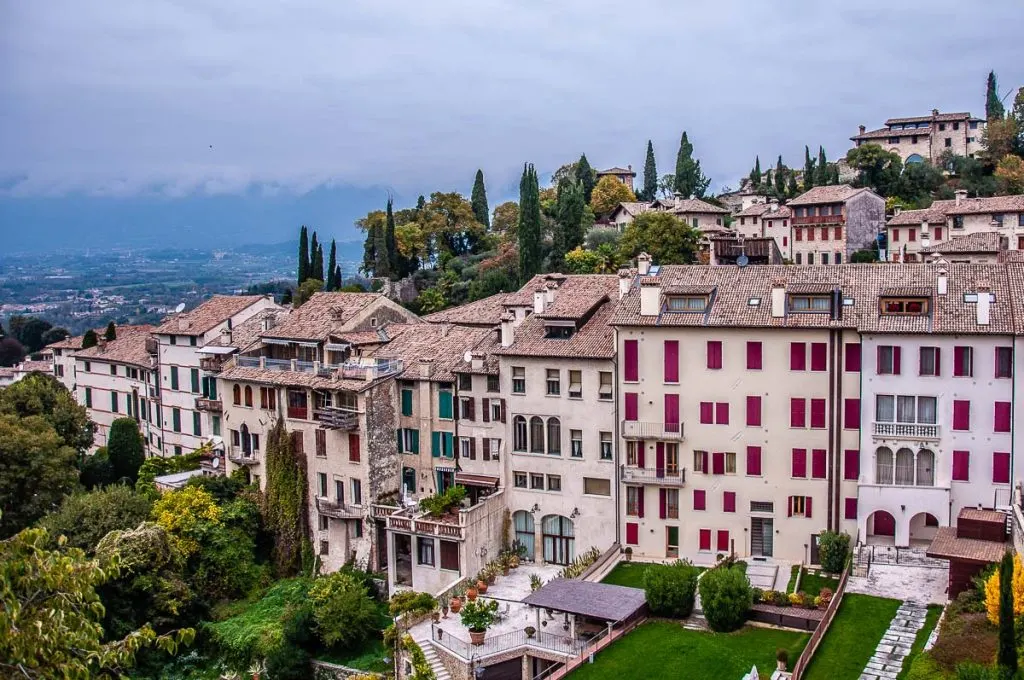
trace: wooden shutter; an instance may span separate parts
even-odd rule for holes
[[[500,399],[500,413],[501,417],[500,419],[502,423],[506,423],[506,403],[505,399]]]
[[[729,404],[726,402],[720,402],[715,405],[715,424],[729,424]]]
[[[724,452],[712,452],[712,474],[721,475],[725,473],[724,456]]]
[[[360,435],[357,433],[349,433],[348,437],[349,451],[349,458],[350,462],[359,462],[361,454],[360,449]]]
[[[638,523],[630,522],[626,522],[626,543],[630,545],[638,545],[638,535],[639,527]]]
[[[844,503],[844,519],[853,520],[857,520],[857,498],[853,497],[854,498],[845,498]]]
[[[901,348],[898,346],[894,346],[892,350],[893,360],[893,375],[901,375]]]
[[[441,456],[441,447],[440,432],[435,431],[431,433],[431,455],[436,458]]]
[[[746,467],[746,474],[749,476],[761,476],[761,448],[758,446],[747,446]]]
[[[853,449],[844,451],[844,480],[857,481],[859,478],[859,450]]]
[[[624,410],[625,416],[625,420],[630,421],[636,421],[638,417],[638,394],[634,392],[627,392],[625,395],[625,406]]]
[[[825,371],[827,368],[827,347],[826,343],[811,343],[811,369],[814,371]]]
[[[711,402],[700,402],[700,424],[713,424],[714,416],[714,404]]]
[[[826,399],[811,399],[811,427],[819,429],[825,428],[826,424]]]
[[[802,428],[806,426],[806,406],[804,398],[791,398],[791,428]]]
[[[955,450],[953,453],[953,458],[952,479],[955,481],[969,481],[969,452],[965,450]]]
[[[723,494],[723,512],[735,513],[736,509],[736,494],[732,491],[725,491]]]
[[[806,347],[804,343],[800,342],[792,342],[791,345],[790,370],[797,371],[801,371],[806,370]]]
[[[845,370],[848,372],[860,372],[861,368],[861,345],[858,343],[847,343],[844,348],[845,358]]]
[[[694,510],[705,510],[706,505],[705,500],[705,490],[694,490],[693,495],[693,504]]]
[[[711,529],[699,529],[699,550],[706,551],[711,551]]]
[[[822,449],[814,449],[812,452],[812,478],[819,479],[826,479],[826,450]]]
[[[664,474],[665,466],[664,442],[656,442],[656,474],[660,476]]]
[[[678,432],[680,419],[679,416],[679,394],[664,394],[664,428],[666,432]]]
[[[666,490],[663,488],[659,488],[659,519],[666,519],[667,513],[666,509],[667,505],[666,496]]]
[[[993,468],[992,483],[1006,484],[1010,482],[1010,452],[993,452]]]
[[[748,341],[746,346],[747,354],[747,370],[758,370],[762,369],[762,343],[758,341]]]
[[[1010,424],[1011,418],[1011,402],[995,402],[994,415],[994,432],[1010,432],[1011,428]]]
[[[953,429],[963,431],[970,429],[970,400],[954,400],[953,405]]]
[[[634,339],[624,341],[624,380],[628,382],[634,382],[638,381],[638,341]]]
[[[812,497],[806,496],[804,499],[804,515],[807,519],[812,517]]]
[[[643,518],[645,509],[644,503],[645,499],[645,487],[639,486],[637,492],[637,497],[638,501],[637,506],[637,515],[639,518]]]
[[[844,402],[844,428],[849,429],[858,429],[860,420],[860,402],[859,398],[847,398]]]
[[[679,342],[676,340],[664,340],[664,382],[671,383],[675,383],[679,381]]]
[[[490,398],[482,398],[482,422],[490,422]]]
[[[729,551],[729,537],[730,535],[728,530],[717,530],[717,542],[716,547],[719,552],[725,552]]]
[[[795,448],[792,449],[791,470],[791,476],[797,478],[806,478],[806,449],[799,449]]]
[[[469,456],[470,460],[476,460],[476,438],[471,437],[469,440]]]
[[[721,341],[715,341],[707,341],[707,368],[712,369],[721,369],[723,365],[722,358],[722,345]]]
[[[636,442],[637,450],[637,467],[641,469],[645,467],[645,441],[641,440]]]
[[[761,400],[760,396],[747,396],[746,401],[746,426],[761,426]]]

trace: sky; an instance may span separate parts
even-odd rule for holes
[[[804,145],[824,145],[830,158],[845,154],[859,123],[878,128],[887,117],[927,114],[934,108],[983,114],[985,75],[994,68],[1003,94],[1024,85],[1024,2],[992,0],[976,12],[959,0],[935,0],[925,5],[874,0],[846,3],[809,0],[682,2],[667,0],[430,0],[217,0],[0,0],[0,235],[11,250],[166,242],[167,230],[179,230],[183,241],[272,242],[293,238],[298,224],[314,222],[339,239],[359,238],[351,222],[395,194],[399,206],[431,191],[469,191],[477,167],[485,172],[491,206],[516,194],[523,162],[533,162],[542,176],[585,152],[593,166],[642,166],[647,139],[654,142],[660,175],[672,170],[680,133],[686,130],[714,190],[736,185],[758,154],[765,166],[781,153],[790,165],[802,165]]]

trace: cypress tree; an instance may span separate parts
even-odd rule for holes
[[[589,205],[594,187],[596,184],[596,173],[590,165],[585,155],[586,154],[582,154],[580,159],[577,163],[575,169],[575,174],[576,180],[582,183],[584,191],[585,202]],[[533,174],[536,174],[534,170]]]
[[[837,162],[831,165],[829,180],[829,184],[836,185],[840,184],[839,170]]]
[[[386,209],[385,242],[388,265],[388,275],[393,278],[397,278],[399,254],[397,247],[395,231],[395,221],[393,211],[393,199],[389,196]]]
[[[786,186],[786,170],[780,154],[778,158],[774,176],[775,188],[776,192],[780,198],[784,195]]]
[[[819,151],[816,170],[815,184],[824,185],[828,184],[829,176],[828,164],[823,146],[819,146]]]
[[[339,286],[334,277],[336,266],[336,246],[335,239],[332,239],[329,253],[328,268],[326,273],[327,279],[325,283],[325,291],[335,291]]]
[[[113,476],[114,480],[128,479],[134,484],[138,476],[138,470],[145,460],[144,443],[138,425],[132,417],[114,419],[110,427],[107,445],[107,455],[113,470]]]
[[[688,139],[686,131],[683,131],[677,156],[675,171],[675,182],[674,191],[685,199],[690,197],[693,192],[693,187],[692,178],[693,172],[692,167],[693,163],[692,156],[692,152],[693,148]]]
[[[764,186],[767,193],[771,193],[773,186],[772,169],[768,169],[765,174]]]
[[[108,341],[116,340],[116,327],[113,321],[110,321],[107,326],[104,335],[104,339]]]
[[[298,573],[302,564],[302,551],[308,541],[308,503],[305,458],[294,451],[290,434],[286,429],[283,420],[279,419],[268,434],[265,452],[266,490],[262,498],[262,512],[265,525],[274,538],[273,561],[278,576],[289,576]]]
[[[482,169],[478,169],[476,174],[471,196],[471,204],[473,213],[477,221],[485,227],[489,229],[490,225],[489,218],[489,211]]]
[[[97,346],[98,342],[98,337],[96,333],[93,329],[88,329],[85,333],[83,337],[82,345],[82,349],[86,349]]]
[[[375,239],[374,248],[375,259],[374,266],[374,277],[391,278],[390,264],[387,245],[386,225],[375,227],[374,232]]]
[[[755,161],[755,165],[750,174],[749,177],[751,184],[751,188],[755,190],[761,183],[762,177],[762,173],[760,165],[759,156],[756,156]]]
[[[307,228],[304,224],[300,230],[297,283],[301,285],[309,276],[310,259],[309,254],[308,233]]]
[[[554,237],[554,246],[552,257],[553,263],[560,267],[564,259],[565,254],[583,243],[583,221],[586,205],[584,201],[582,184],[567,177],[563,177],[559,182],[556,209],[557,227]]]
[[[805,167],[803,177],[804,190],[807,190],[811,188],[815,185],[816,178],[815,171],[815,161],[810,156],[809,151],[809,147],[805,145]]]
[[[997,663],[1004,671],[1006,678],[1016,677],[1018,666],[1018,659],[1015,639],[1014,620],[1013,579],[1014,565],[1013,552],[1007,551],[1004,555],[1000,564],[999,573],[999,585],[998,648]]]
[[[651,140],[648,143],[644,168],[642,192],[640,196],[641,200],[646,201],[652,201],[656,198],[658,185],[658,178],[655,157]]]
[[[994,71],[990,71],[987,81],[986,92],[986,120],[990,121],[994,119],[1002,119],[1005,114],[1005,109],[998,94],[997,81]]]
[[[310,279],[322,278],[317,276],[318,271],[322,271],[322,267],[318,270],[317,265],[318,237],[316,231],[313,231],[310,241],[309,250],[309,263],[307,267],[307,280]]]
[[[525,164],[520,186],[520,208],[517,228],[520,278],[524,283],[540,271],[541,265],[541,216],[537,175],[533,164]],[[585,161],[585,156],[581,161]]]
[[[341,269],[340,264],[335,266],[334,273],[335,289],[340,290],[342,286],[342,273]]]
[[[788,173],[787,190],[787,195],[791,198],[796,196],[799,192],[797,183],[795,173],[791,171]]]

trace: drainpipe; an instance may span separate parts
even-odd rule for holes
[[[619,377],[618,350],[619,331],[617,327],[613,327],[613,336],[615,351],[612,358],[613,390],[613,430],[614,434],[613,449],[613,462],[615,494],[613,501],[615,512],[615,540],[622,548],[622,516],[620,505],[621,493],[620,489],[621,483],[620,456],[620,430],[618,393]]]

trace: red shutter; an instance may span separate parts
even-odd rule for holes
[[[953,405],[953,430],[965,431],[970,429],[970,400],[954,400]]]
[[[804,398],[791,398],[791,428],[802,428],[806,426],[806,404]]]
[[[792,517],[793,511],[793,496],[789,496],[787,500],[788,501],[787,506],[787,517]]]
[[[676,340],[666,340],[664,343],[664,382],[671,383],[675,383],[679,381],[679,342]]]
[[[805,499],[805,511],[804,516],[808,518],[812,518],[812,497],[808,496]]]
[[[735,513],[736,509],[736,494],[732,491],[725,491],[723,494],[723,512]]]
[[[625,395],[625,420],[630,421],[636,421],[638,417],[638,393],[627,392]]]
[[[636,442],[637,450],[637,467],[641,469],[645,467],[645,442],[642,440]]]
[[[762,343],[758,341],[748,341],[746,345],[747,363],[747,370],[758,370],[762,369]]]
[[[934,232],[935,240],[937,243],[942,241],[942,236],[943,232],[942,227],[934,227]]]
[[[667,505],[666,496],[666,490],[660,487],[659,492],[659,519],[665,519],[667,515],[666,509]]]
[[[714,404],[711,402],[700,402],[700,424],[713,424],[713,420]]]
[[[626,543],[630,545],[638,545],[638,535],[639,527],[638,523],[628,522],[626,524]]]
[[[893,356],[893,375],[901,375],[901,348],[898,346],[894,346],[892,350]]]
[[[724,452],[712,452],[712,474],[721,475],[725,473],[724,458]]]
[[[858,429],[860,422],[860,402],[859,398],[847,398],[844,402],[844,428],[849,429]]]
[[[857,520],[857,498],[844,498],[844,519],[853,520]]]
[[[804,343],[796,342],[792,342],[791,345],[790,370],[797,371],[801,371],[806,370],[806,347]]]
[[[969,481],[969,451],[961,450],[954,450],[953,454],[952,479],[955,481]]]
[[[758,396],[748,396],[746,399],[746,424],[749,426],[761,426],[761,398]]]
[[[934,354],[934,376],[941,376],[941,357],[942,353],[941,348],[937,347],[936,346]]]
[[[953,374],[957,377],[963,377],[965,374],[963,370],[967,348],[962,346],[956,346],[954,349],[954,369]]]
[[[715,420],[716,424],[729,424],[729,403],[717,403],[715,407]]]
[[[660,476],[664,474],[665,467],[664,442],[657,442],[656,447],[656,474]]]
[[[761,476],[761,448],[758,446],[748,446],[747,451],[746,474],[749,476]]]
[[[628,382],[634,382],[638,381],[638,341],[634,339],[624,341],[624,380]]]
[[[791,474],[792,477],[802,478],[806,478],[806,449],[792,449]]]
[[[827,345],[824,343],[812,343],[811,348],[811,370],[816,371],[825,371],[827,367]]]
[[[844,480],[858,481],[859,477],[859,450],[855,449],[844,451]]]
[[[992,482],[995,483],[1005,484],[1010,482],[1010,452],[993,452],[993,469]]]
[[[883,368],[882,354],[883,346],[877,346],[876,351],[876,375],[883,375],[882,366]]]
[[[360,462],[360,437],[358,433],[349,433],[348,437],[349,451],[349,460],[352,462]]]
[[[664,416],[665,420],[664,428],[666,432],[678,432],[680,419],[679,416],[679,394],[664,394]]]
[[[721,341],[707,341],[707,368],[712,369],[722,369],[722,345]]]
[[[845,345],[845,370],[849,372],[859,372],[861,369],[861,345],[858,343],[849,343]]]
[[[812,478],[819,479],[826,479],[826,450],[822,449],[814,449],[812,452]]]
[[[711,529],[699,529],[699,550],[704,551],[711,551]]]
[[[641,486],[638,487],[637,498],[638,501],[637,506],[637,515],[640,519],[644,517],[645,505],[645,487]]]
[[[811,428],[823,429],[826,425],[826,399],[811,399]]]
[[[694,490],[693,495],[693,504],[694,510],[705,510],[706,505],[705,494],[705,490]]]
[[[729,552],[729,531],[725,530],[717,530],[717,536],[716,549],[720,552]]]
[[[1010,432],[1011,428],[1010,424],[1011,418],[1011,402],[995,402],[994,415],[994,432]]]

